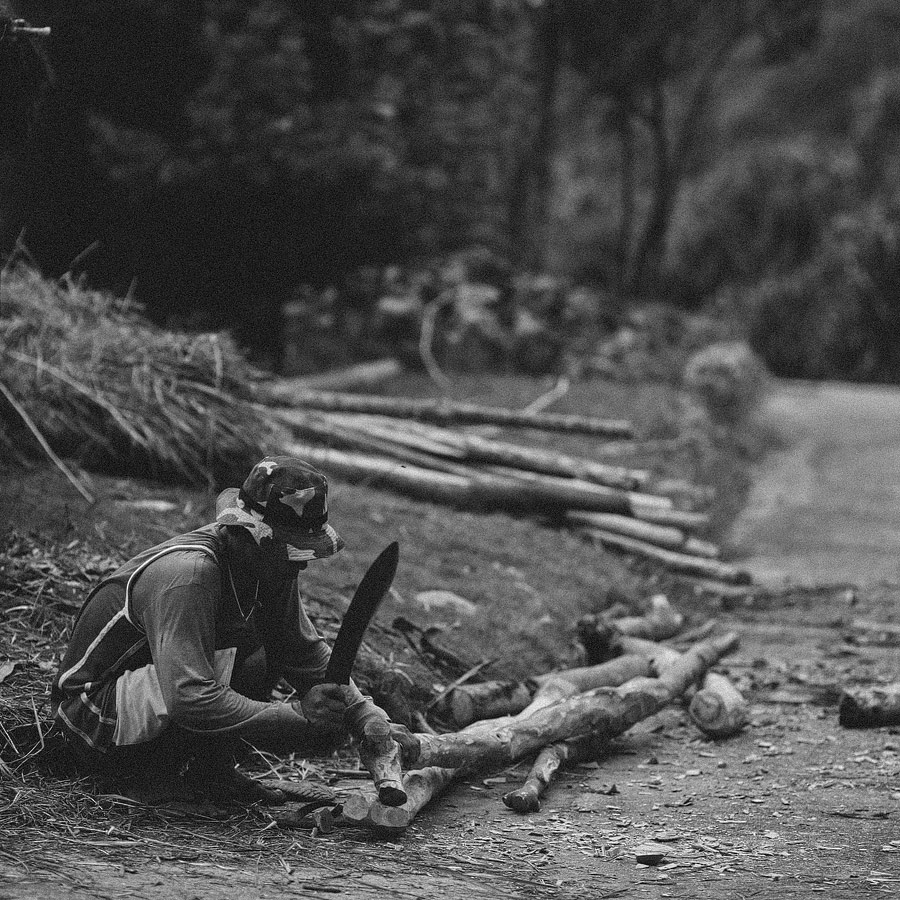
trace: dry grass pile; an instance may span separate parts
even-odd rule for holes
[[[37,429],[53,450],[86,466],[154,477],[176,478],[197,484],[223,483],[245,473],[273,441],[273,427],[252,405],[261,378],[226,335],[219,334],[183,335],[157,328],[144,319],[137,304],[82,286],[71,280],[51,281],[23,264],[3,272],[0,302],[0,385],[0,443],[21,456],[41,454]]]

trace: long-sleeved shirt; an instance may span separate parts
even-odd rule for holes
[[[149,741],[171,721],[188,730],[209,733],[237,731],[246,736],[308,734],[306,721],[288,704],[250,699],[229,687],[231,671],[262,646],[268,665],[302,693],[323,676],[330,652],[303,609],[296,580],[288,581],[277,595],[235,596],[237,580],[228,569],[222,526],[213,524],[173,539],[141,553],[99,584],[89,595],[77,619],[69,646],[52,690],[57,719],[69,735],[96,751],[106,752],[111,746]]]

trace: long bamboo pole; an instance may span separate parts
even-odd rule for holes
[[[405,465],[390,459],[301,444],[289,444],[285,451],[303,458],[327,472],[354,482],[366,481],[376,486],[384,486],[421,499],[470,509],[499,510],[515,513],[558,515],[571,508],[624,513],[630,508],[627,492],[591,484],[587,489],[581,485],[547,484],[475,473],[470,477],[440,472],[413,465]]]
[[[595,528],[590,530],[591,534],[605,546],[637,555],[646,557],[662,563],[670,570],[690,576],[708,578],[731,584],[752,584],[752,576],[747,572],[731,565],[703,557],[698,557],[661,548],[643,541]]]
[[[585,416],[522,411],[443,400],[429,400],[320,392],[300,391],[290,399],[289,406],[326,411],[372,413],[402,418],[417,418],[440,424],[490,424],[502,426],[531,428],[560,432],[585,434],[608,438],[629,438],[634,434],[630,422],[619,420],[609,420]]]

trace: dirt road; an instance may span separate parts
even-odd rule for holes
[[[744,565],[764,582],[823,583],[847,582],[869,585],[882,580],[900,582],[900,389],[840,384],[779,383],[763,413],[781,438],[782,449],[763,461],[747,506],[733,527],[730,544],[747,557]]]

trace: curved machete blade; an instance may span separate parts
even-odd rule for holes
[[[325,675],[325,681],[329,683],[349,684],[352,668],[366,629],[380,603],[387,594],[396,572],[399,556],[399,544],[395,540],[381,552],[365,573],[352,598],[335,640]]]

